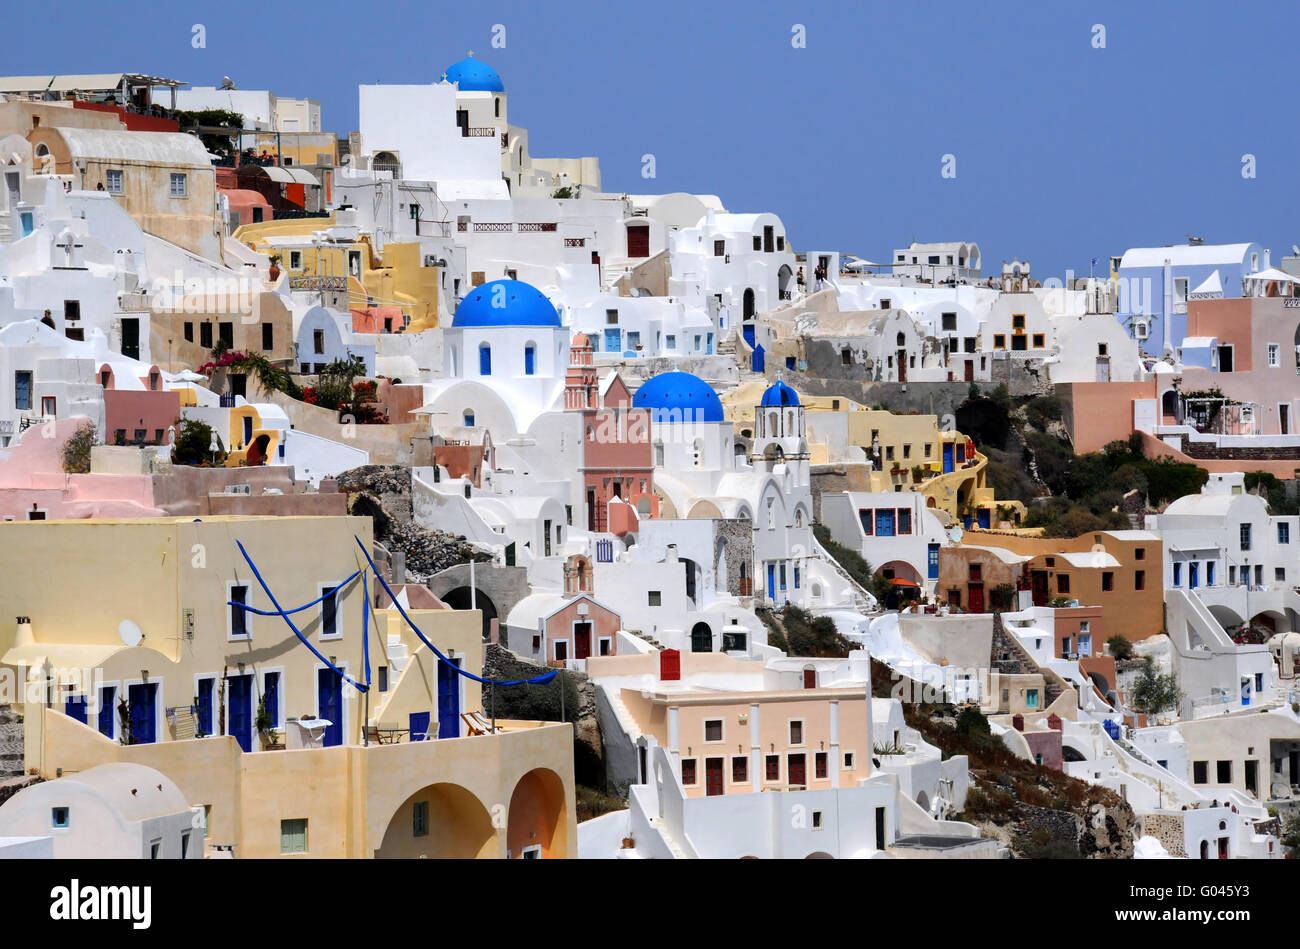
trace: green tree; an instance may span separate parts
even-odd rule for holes
[[[1107,645],[1110,649],[1110,655],[1117,660],[1126,660],[1132,657],[1134,652],[1132,642],[1121,635],[1116,634],[1107,639]]]
[[[210,450],[213,434],[212,428],[204,422],[191,419],[178,419],[179,431],[173,450],[172,459],[174,464],[197,466],[213,461],[213,454]],[[216,461],[224,460],[225,451],[217,451]]]
[[[62,467],[65,472],[71,474],[85,474],[91,471],[91,451],[97,443],[97,429],[94,423],[88,420],[78,426],[65,442],[62,449]]]
[[[1137,711],[1153,716],[1178,705],[1184,695],[1172,673],[1166,674],[1158,672],[1152,657],[1147,656],[1141,673],[1134,687],[1131,705]]]

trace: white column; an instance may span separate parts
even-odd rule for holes
[[[670,707],[668,711],[668,749],[671,753],[678,754],[678,708],[674,707]]]
[[[856,752],[857,760],[863,763],[862,767],[866,777],[870,776],[872,772],[873,725],[872,718],[872,696],[870,676],[869,670],[865,691],[865,708],[866,730],[865,747]],[[868,655],[868,669],[870,669]]]
[[[765,771],[761,770],[762,760],[762,754],[760,734],[759,704],[754,703],[750,705],[749,717],[751,752],[751,787],[756,791],[761,789]]]

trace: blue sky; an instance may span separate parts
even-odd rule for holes
[[[529,129],[532,155],[600,157],[606,190],[716,192],[731,211],[774,210],[783,218],[795,250],[839,249],[880,260],[911,240],[977,240],[989,273],[1004,259],[1028,258],[1037,278],[1082,272],[1129,247],[1182,242],[1188,232],[1214,242],[1257,240],[1272,250],[1274,264],[1300,239],[1297,110],[1293,44],[1300,21],[1300,3],[1143,2],[832,3],[646,2],[356,4],[322,0],[304,5],[256,3],[160,4],[108,33],[103,3],[69,0],[55,12],[29,8],[43,44],[9,44],[3,69],[9,74],[139,71],[211,86],[228,74],[240,87],[320,99],[328,130],[355,130],[359,82],[431,82],[470,49],[500,72],[510,95],[510,120]],[[641,179],[641,155],[655,154],[657,178]],[[806,26],[807,48],[791,47],[792,25]],[[940,177],[943,155],[956,156],[956,179]],[[191,47],[191,27],[206,27],[206,49]],[[492,27],[505,25],[506,48],[492,49]],[[1256,178],[1241,177],[1244,154],[1255,155]],[[1106,27],[1106,48],[1092,47],[1094,23]]]

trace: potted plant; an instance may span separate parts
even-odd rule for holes
[[[263,750],[270,750],[276,747],[278,742],[278,736],[275,730],[273,721],[266,707],[264,695],[259,700],[255,720],[255,725],[260,738]]]
[[[920,464],[913,466],[912,470],[913,482],[919,484],[923,480],[924,474],[924,469]]]

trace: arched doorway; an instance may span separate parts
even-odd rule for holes
[[[692,628],[691,637],[691,652],[711,652],[713,645],[713,632],[706,622],[699,622]]]
[[[930,811],[930,800],[928,795],[923,789],[916,794],[916,803],[928,814]]]
[[[784,300],[791,299],[791,292],[789,287],[792,277],[792,271],[789,265],[784,264],[779,268],[778,275],[778,279],[779,299]]]
[[[481,590],[477,590],[474,599],[475,603],[471,603],[471,587],[463,586],[454,589],[438,597],[451,608],[459,610],[468,610],[476,606],[482,613],[483,637],[485,641],[489,638],[491,621],[498,617],[498,612],[492,600]]]
[[[512,859],[534,859],[563,858],[569,856],[566,832],[566,810],[565,789],[562,781],[551,769],[539,768],[526,773],[516,785],[510,801],[507,822],[507,849]]]
[[[376,858],[408,859],[425,857],[432,859],[470,859],[497,856],[497,839],[489,812],[475,795],[462,786],[449,783],[437,783],[425,787],[413,794],[397,809],[389,823],[380,847],[375,853]]]
[[[1162,394],[1161,402],[1162,424],[1178,424],[1178,395],[1176,391],[1171,389]]]
[[[754,292],[752,288],[746,288],[743,294],[743,320],[748,321],[753,319],[756,313]]]

